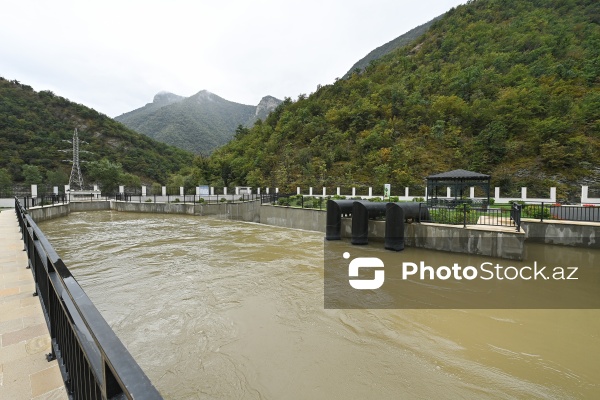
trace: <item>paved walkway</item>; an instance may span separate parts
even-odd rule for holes
[[[29,399],[68,399],[58,366],[57,361],[47,362],[45,356],[50,350],[50,339],[38,297],[33,297],[34,285],[31,270],[27,269],[27,257],[24,251],[15,211],[11,209],[0,211],[0,399],[12,400]]]

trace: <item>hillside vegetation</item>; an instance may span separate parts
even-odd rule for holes
[[[535,191],[558,185],[560,198],[571,197],[580,191],[578,184],[597,182],[600,172],[600,3],[592,0],[477,0],[450,10],[416,41],[375,61],[362,72],[323,87],[309,96],[300,95],[296,101],[287,99],[265,121],[238,133],[233,141],[215,152],[203,167],[205,176],[212,181],[258,186],[275,186],[291,191],[297,186],[348,186],[366,184],[374,187],[388,182],[397,187],[423,187],[426,175],[459,168],[492,174],[492,183],[508,192],[524,185]]]
[[[420,37],[429,29],[434,22],[442,18],[443,15],[437,17],[426,23],[412,29],[404,34],[377,48],[368,53],[365,57],[360,60],[353,65],[343,78],[349,78],[353,72],[362,72],[372,62],[390,53],[411,43]]]
[[[85,161],[81,165],[86,185],[90,182],[88,168],[92,165],[108,165],[112,167],[122,164],[114,171],[127,173],[127,180],[135,183],[144,182],[165,182],[169,175],[192,163],[194,157],[191,153],[160,143],[133,131],[106,116],[80,104],[74,103],[49,91],[36,92],[31,87],[21,83],[0,78],[0,184],[21,183],[49,183],[57,185],[67,184],[71,166],[70,162],[64,162],[72,159],[72,146],[69,142],[72,138],[74,129],[78,128],[80,139],[86,143],[81,143],[81,158]]]

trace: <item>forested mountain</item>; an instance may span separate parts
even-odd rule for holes
[[[100,162],[105,166],[115,167],[113,173],[124,173],[122,184],[131,182],[136,183],[166,182],[169,175],[192,163],[194,158],[193,154],[158,142],[129,129],[105,115],[82,105],[74,103],[49,91],[36,92],[31,87],[21,83],[0,78],[0,184],[25,182],[30,183],[48,183],[56,185],[67,184],[71,167],[70,163],[61,160],[72,160],[70,140],[76,127],[82,142],[80,147],[82,162],[81,167],[86,183],[90,183],[89,169]]]
[[[442,18],[443,15],[435,18],[413,29],[368,53],[365,57],[360,60],[353,65],[343,78],[347,78],[351,76],[352,73],[362,71],[372,62],[388,54],[397,49],[404,47],[417,39],[427,31],[434,22]]]
[[[124,114],[114,119],[137,131],[157,140],[199,154],[208,154],[216,148],[228,142],[234,135],[236,128],[240,125],[249,126],[255,122],[257,118],[265,118],[281,101],[269,96],[264,97],[258,106],[245,105],[229,101],[207,91],[203,90],[193,96],[186,98],[169,93],[163,92],[156,95],[153,102],[139,109]]]
[[[265,121],[237,134],[234,140],[214,153],[204,168],[208,179],[257,186],[277,186],[291,191],[298,186],[350,186],[358,184],[422,187],[428,174],[459,168],[492,174],[492,183],[508,191],[525,185],[534,190],[558,185],[558,196],[564,198],[580,191],[576,184],[598,181],[600,173],[600,3],[594,0],[477,0],[450,10],[417,40],[375,61],[362,72],[322,87],[308,97],[302,95],[295,101],[287,99]]]

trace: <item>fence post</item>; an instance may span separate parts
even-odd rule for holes
[[[465,203],[463,203],[463,224],[463,228],[466,228],[467,222],[466,213],[467,215],[467,204]]]
[[[541,205],[540,218],[540,222],[543,222],[544,210],[544,202],[542,202]]]

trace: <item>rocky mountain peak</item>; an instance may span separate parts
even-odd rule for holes
[[[153,99],[153,103],[163,105],[171,104],[180,101],[184,99],[184,97],[169,92],[163,91],[161,91],[155,95]]]
[[[255,115],[257,119],[265,119],[268,114],[277,108],[278,105],[282,103],[282,101],[272,96],[264,96],[261,100],[257,106],[256,109]]]

